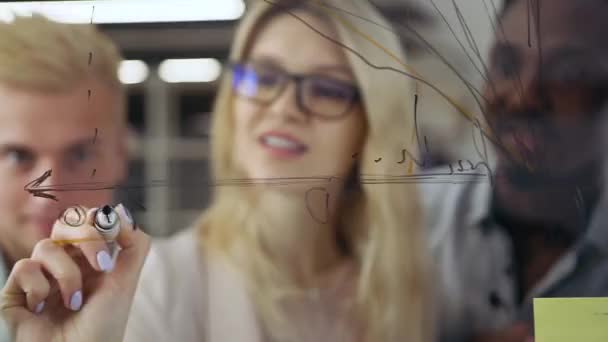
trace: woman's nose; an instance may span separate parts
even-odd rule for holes
[[[297,87],[296,83],[290,81],[285,87],[281,94],[270,104],[269,110],[275,115],[281,116],[285,119],[291,121],[305,121],[309,115],[305,113],[298,100]]]

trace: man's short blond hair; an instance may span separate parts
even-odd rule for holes
[[[93,25],[83,24],[65,24],[52,21],[40,15],[35,15],[31,17],[16,17],[14,21],[9,23],[0,21],[0,83],[12,86],[35,90],[50,91],[63,91],[68,90],[90,79],[94,79],[118,90],[122,87],[117,72],[122,57],[114,43]]]

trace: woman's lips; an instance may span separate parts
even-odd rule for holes
[[[280,158],[290,158],[299,157],[308,151],[308,147],[295,138],[287,134],[278,132],[269,132],[260,136],[259,143],[269,152],[273,155]]]

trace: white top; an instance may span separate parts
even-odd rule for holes
[[[187,229],[170,238],[154,241],[144,266],[135,296],[128,323],[124,341],[128,342],[179,341],[184,342],[247,341],[256,342],[261,341],[255,317],[250,303],[236,273],[227,265],[216,259],[213,263],[204,262],[193,229]]]
[[[124,341],[129,342],[179,341],[184,342],[264,342],[253,307],[238,273],[226,262],[217,258],[210,259],[208,254],[202,255],[194,229],[187,229],[168,239],[154,241],[143,269],[135,296],[128,323]],[[354,330],[344,334],[350,323],[339,315],[332,303],[335,298],[323,298],[323,300],[305,302],[294,311],[294,317],[298,323],[298,341],[314,342],[326,340],[337,341],[356,341]],[[333,293],[332,297],[344,297]]]

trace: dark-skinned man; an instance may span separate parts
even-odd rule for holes
[[[423,184],[422,193],[427,205],[430,239],[440,278],[441,296],[439,302],[442,341],[490,342],[522,342],[533,340],[533,297],[591,297],[608,295],[608,201],[604,200],[607,122],[608,41],[605,36],[605,24],[608,19],[608,2],[597,0],[514,0],[507,2],[498,20],[495,41],[489,57],[488,83],[484,86],[486,128],[496,144],[497,162],[491,166],[493,179],[464,184]]]

